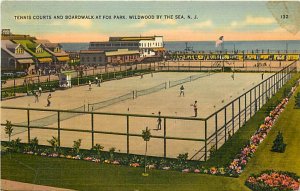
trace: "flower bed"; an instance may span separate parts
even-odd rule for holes
[[[248,162],[252,157],[258,146],[264,140],[271,129],[277,120],[279,116],[284,110],[285,107],[289,100],[289,98],[295,91],[296,89],[297,88],[293,87],[288,97],[283,99],[270,113],[265,119],[263,124],[261,124],[259,128],[250,139],[249,142],[234,159],[229,166],[227,172],[229,176],[239,176],[243,171],[243,170]]]
[[[258,175],[252,175],[247,179],[245,183],[247,187],[248,187],[252,190],[257,191],[262,191],[260,190],[269,191],[278,190],[291,191],[300,189],[299,186],[300,177],[293,173],[288,172],[276,171],[269,170],[263,172]]]

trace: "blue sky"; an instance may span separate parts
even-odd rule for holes
[[[75,1],[48,1],[44,2],[38,1],[17,2],[15,1],[4,1],[1,5],[1,16],[2,28],[10,28],[13,33],[24,34],[28,34],[42,38],[47,38],[52,41],[77,42],[101,40],[106,40],[110,36],[118,36],[125,35],[129,36],[144,35],[163,35],[166,40],[213,40],[223,34],[227,40],[278,40],[299,39],[299,34],[295,35],[290,34],[284,29],[279,26],[268,9],[265,1],[233,2],[192,2],[188,1],[182,2],[159,1],[151,2],[99,2],[91,1],[87,2]],[[124,15],[127,19],[123,20],[107,19],[82,20],[66,19],[61,20],[53,18],[56,15],[101,15]],[[197,19],[170,19],[132,20],[128,19],[128,15],[182,15],[186,18],[188,14],[192,17],[197,16]],[[14,16],[30,16],[44,16],[48,15],[53,19],[15,19]]]

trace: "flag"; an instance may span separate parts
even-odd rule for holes
[[[224,41],[224,36],[220,36],[216,42],[216,47],[219,47]]]

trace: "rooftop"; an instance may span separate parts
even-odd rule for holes
[[[16,44],[9,40],[1,40],[1,45],[2,43],[1,49],[3,50],[13,57],[18,59],[19,58],[32,58],[32,56],[27,52],[26,51],[25,49],[24,54],[16,54],[10,50],[12,48],[6,48],[9,47],[16,47],[19,45],[17,44]]]
[[[21,44],[25,49],[27,51],[36,57],[40,58],[47,57],[51,57],[51,55],[47,52],[45,51],[41,53],[35,53],[34,50],[33,52],[31,48],[35,48],[38,44],[35,43],[29,40],[14,40],[14,42]]]
[[[80,53],[91,53],[89,54],[98,53],[104,53],[104,51],[96,50],[81,50]]]
[[[133,36],[131,37],[109,37],[109,41],[133,41],[148,40],[155,40],[155,37],[163,37],[161,36]]]
[[[124,55],[135,54],[139,54],[139,51],[135,50],[121,49],[116,50],[118,51],[111,51],[104,53],[107,55],[105,56],[109,56]]]

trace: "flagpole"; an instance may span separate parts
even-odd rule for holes
[[[225,44],[224,39],[221,45],[222,47],[222,57],[223,67],[222,71],[223,69],[223,73],[225,71],[224,66],[224,42]]]

